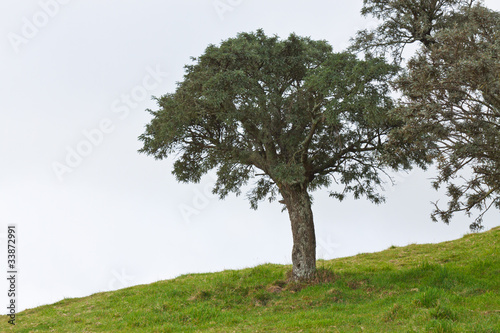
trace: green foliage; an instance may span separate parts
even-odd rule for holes
[[[151,112],[153,119],[140,139],[145,144],[140,151],[161,159],[178,152],[180,157],[175,161],[173,173],[181,182],[198,182],[202,175],[213,169],[217,169],[217,180],[213,191],[223,198],[232,192],[240,195],[240,188],[254,177],[258,178],[253,189],[247,195],[253,209],[263,199],[275,200],[280,185],[300,184],[311,190],[331,186],[332,180],[344,187],[331,194],[339,198],[351,191],[356,198],[365,195],[376,203],[382,200],[375,192],[381,181],[379,177],[380,165],[378,154],[383,149],[389,130],[396,125],[386,116],[393,107],[388,82],[399,69],[376,58],[368,58],[363,61],[348,53],[333,53],[330,45],[325,41],[316,41],[292,34],[285,40],[265,35],[261,29],[254,33],[242,33],[217,45],[210,45],[200,57],[194,59],[194,63],[186,66],[186,73],[175,92],[157,98],[159,109]]]
[[[437,163],[440,173],[434,183],[436,189],[445,184],[450,201],[446,210],[437,206],[432,218],[437,217],[448,223],[455,212],[464,211],[470,215],[472,209],[477,209],[481,212],[470,229],[480,229],[482,217],[489,207],[500,207],[500,155],[497,148],[500,142],[500,61],[497,56],[500,52],[500,14],[479,6],[475,6],[459,12],[453,17],[456,22],[454,26],[443,30],[435,36],[436,44],[422,51],[408,63],[408,70],[398,79],[397,84],[405,96],[400,111],[408,124],[400,130],[418,138],[434,142],[438,150]],[[471,176],[456,178],[463,171],[471,172]]]
[[[470,235],[457,240],[438,244],[412,245],[369,254],[318,262],[319,267],[315,281],[301,283],[285,280],[291,266],[267,264],[236,271],[231,270],[216,273],[183,275],[173,279],[75,299],[66,299],[57,303],[26,310],[16,315],[17,327],[7,324],[8,316],[0,316],[0,332],[7,332],[275,332],[484,332],[498,332],[500,321],[498,310],[500,306],[500,260],[498,256],[500,249],[500,227],[491,231]]]
[[[371,16],[383,22],[378,27],[372,30],[364,30],[358,31],[356,37],[352,39],[352,50],[361,50],[381,56],[385,56],[389,52],[397,63],[401,62],[404,47],[408,44],[419,42],[428,47],[436,43],[435,34],[453,25],[453,15],[463,6],[470,7],[479,0],[437,0],[433,1],[425,0],[363,0],[363,6],[361,12],[363,16]]]
[[[394,60],[399,63],[401,59],[401,51],[406,44],[418,41],[423,47],[406,63],[406,68],[393,84],[404,95],[392,115],[404,124],[392,132],[388,151],[395,156],[405,156],[410,159],[435,161],[439,170],[439,175],[433,183],[435,189],[445,185],[450,200],[444,209],[437,205],[432,215],[433,220],[440,219],[448,224],[455,213],[462,211],[469,215],[475,208],[479,212],[471,226],[472,231],[481,229],[482,216],[491,207],[500,208],[500,154],[498,149],[500,142],[500,27],[500,13],[482,6],[478,1],[444,0],[438,1],[416,0],[409,1],[365,0],[362,13],[382,20],[381,25],[372,31],[361,31],[354,41],[353,49],[363,50],[380,55],[392,50]]]

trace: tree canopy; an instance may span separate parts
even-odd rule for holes
[[[334,53],[327,41],[317,41],[293,34],[283,40],[275,36],[267,37],[261,29],[254,33],[241,33],[236,37],[224,41],[219,45],[210,45],[200,57],[193,59],[193,64],[187,65],[184,80],[178,84],[176,91],[157,98],[159,109],[155,111],[149,110],[153,117],[140,139],[145,144],[140,151],[160,159],[178,153],[172,172],[180,182],[199,182],[203,174],[214,168],[218,174],[213,192],[223,198],[232,192],[240,194],[242,186],[255,179],[254,187],[247,195],[253,208],[257,208],[258,202],[266,198],[272,201],[281,195],[290,216],[294,241],[292,255],[294,278],[308,277],[315,271],[315,240],[309,191],[332,186],[330,195],[342,200],[349,191],[357,198],[365,196],[376,204],[383,199],[376,190],[382,182],[380,172],[382,167],[379,156],[387,141],[387,135],[396,125],[386,116],[394,106],[389,94],[390,88],[388,84],[399,68],[380,59],[371,57],[361,61],[349,53]]]
[[[259,200],[276,193],[276,183],[296,184],[307,183],[314,189],[331,183],[330,174],[339,173],[343,175],[338,181],[357,196],[365,194],[375,201],[380,200],[373,190],[372,183],[378,183],[374,166],[378,166],[373,153],[385,141],[385,136],[391,127],[385,115],[394,106],[388,94],[388,82],[397,69],[378,59],[360,61],[353,55],[346,53],[335,54],[327,43],[291,35],[287,40],[281,41],[276,37],[267,37],[260,31],[256,33],[242,33],[236,38],[225,41],[219,46],[210,45],[195,65],[186,66],[187,73],[174,94],[167,94],[157,99],[160,110],[149,112],[155,117],[140,139],[145,143],[142,151],[162,159],[174,152],[182,152],[182,156],[175,162],[173,172],[180,182],[198,182],[203,174],[216,167],[218,177],[214,191],[224,198],[229,192],[235,192],[253,176],[256,169],[265,172],[250,197],[254,209]]]
[[[403,50],[408,43],[421,42],[425,47],[429,47],[435,43],[435,34],[455,24],[454,16],[462,7],[471,7],[478,0],[363,0],[363,6],[361,12],[362,16],[371,16],[383,22],[373,30],[367,29],[359,31],[353,41],[352,50],[361,50],[381,56],[385,56],[388,52],[397,63],[401,63]]]
[[[437,188],[445,184],[450,200],[446,209],[437,206],[432,215],[433,219],[439,218],[448,224],[455,212],[464,211],[469,214],[475,209],[480,212],[471,225],[472,230],[481,229],[482,216],[491,207],[500,208],[500,71],[500,13],[488,9],[474,1],[428,0],[396,1],[365,1],[364,13],[373,15],[384,20],[380,26],[373,31],[360,32],[354,44],[356,48],[368,50],[378,54],[386,52],[389,46],[398,51],[408,42],[420,41],[423,47],[408,61],[405,69],[395,81],[395,86],[403,95],[394,114],[406,124],[392,133],[392,145],[399,146],[404,142],[412,141],[413,150],[423,150],[436,161],[439,173],[433,184]],[[400,61],[400,51],[393,53],[396,61]],[[420,18],[412,23],[411,17]]]

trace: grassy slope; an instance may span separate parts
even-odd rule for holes
[[[500,226],[485,233],[468,235],[458,240],[436,244],[414,245],[392,248],[381,252],[318,262],[321,283],[308,285],[286,284],[286,274],[292,267],[268,264],[248,269],[208,274],[190,274],[173,279],[111,292],[99,293],[85,298],[67,299],[54,304],[27,310],[18,314],[15,331],[7,322],[7,316],[0,317],[0,332],[35,332],[484,332],[500,332]]]

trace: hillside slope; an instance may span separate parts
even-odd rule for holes
[[[319,272],[316,283],[307,285],[286,282],[286,276],[291,267],[269,264],[247,269],[206,274],[191,274],[147,285],[142,285],[111,292],[98,293],[84,298],[66,299],[57,303],[23,311],[17,315],[15,328],[8,324],[8,316],[0,316],[0,332],[247,332],[480,332],[487,333],[500,332],[500,226],[487,232],[469,235],[457,240],[442,243],[393,247],[381,252],[318,262]]]

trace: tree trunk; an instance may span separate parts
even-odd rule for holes
[[[292,263],[293,263],[292,276],[293,280],[302,280],[311,278],[314,274],[316,270],[316,245],[314,225],[310,199],[305,184],[288,186],[284,185],[279,188],[288,211],[291,223],[293,238]]]

